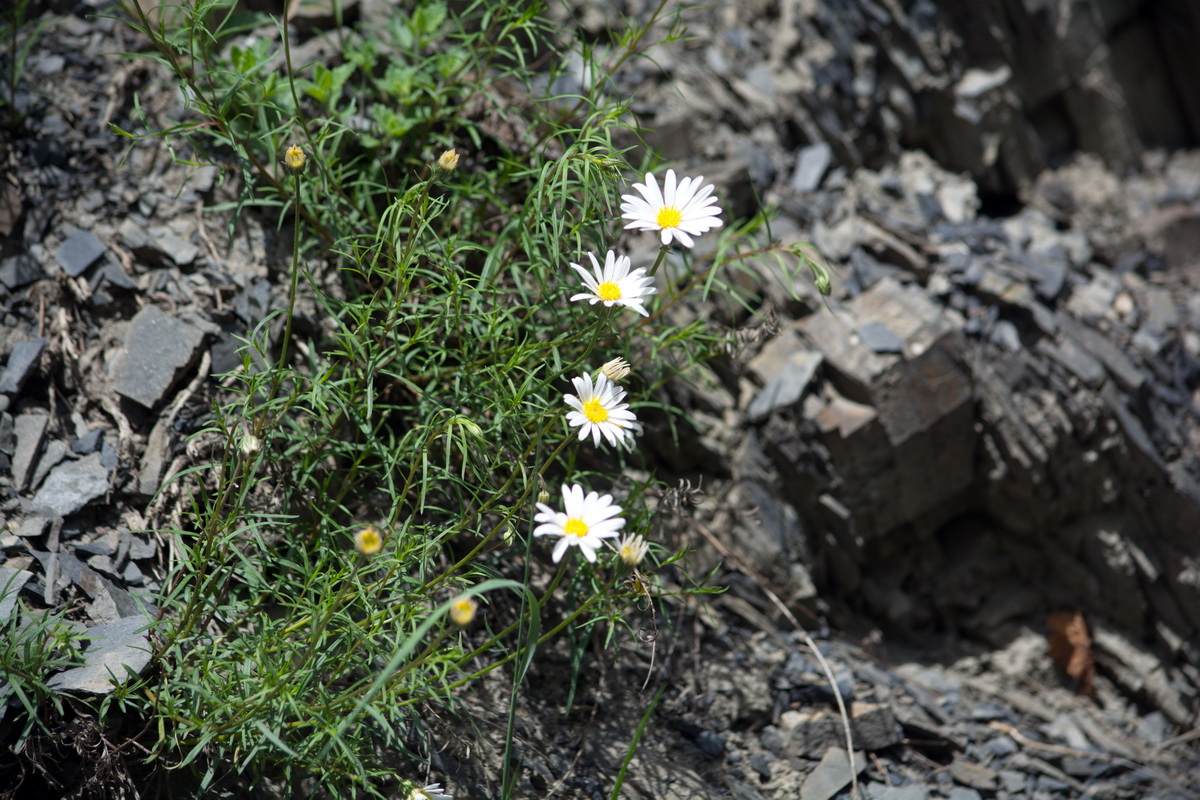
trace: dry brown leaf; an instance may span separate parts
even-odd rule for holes
[[[1060,611],[1048,614],[1046,622],[1049,633],[1049,653],[1056,666],[1076,682],[1076,693],[1095,698],[1094,676],[1095,668],[1091,645],[1091,638],[1082,611]]]

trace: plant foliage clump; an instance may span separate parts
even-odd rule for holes
[[[173,563],[154,636],[156,670],[121,692],[119,707],[153,716],[138,740],[152,762],[196,772],[203,790],[266,780],[292,794],[393,796],[419,787],[404,768],[430,760],[429,713],[455,712],[462,687],[501,667],[517,693],[538,647],[565,633],[582,653],[582,632],[599,631],[605,644],[620,642],[626,611],[676,593],[705,591],[661,540],[652,457],[636,435],[644,426],[672,424],[663,385],[725,349],[729,336],[682,312],[689,296],[709,296],[754,311],[726,275],[747,265],[775,264],[789,281],[797,266],[808,266],[821,287],[825,275],[794,246],[771,243],[765,216],[729,221],[694,247],[660,246],[655,260],[584,285],[569,263],[592,264],[584,255],[623,251],[620,199],[631,171],[622,142],[637,142],[637,128],[617,76],[624,65],[684,32],[664,2],[622,25],[604,50],[569,37],[546,18],[539,4],[482,0],[400,3],[382,24],[341,25],[301,64],[291,21],[245,11],[235,0],[190,0],[154,8],[129,0],[124,15],[152,44],[148,53],[178,80],[189,114],[166,130],[117,132],[132,138],[165,137],[181,161],[218,168],[232,200],[211,210],[229,213],[232,234],[246,213],[270,218],[292,241],[282,307],[244,338],[241,368],[222,378],[223,393],[201,438],[214,455],[173,478],[191,498],[185,524],[171,532]],[[320,324],[302,334],[295,323],[299,300],[314,301]],[[644,219],[638,227],[683,225],[691,212],[686,208]],[[517,779],[506,756],[498,794],[510,795]],[[637,303],[616,302],[632,286]]]

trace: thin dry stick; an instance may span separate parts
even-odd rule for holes
[[[851,774],[851,799],[860,797],[857,778],[857,772],[850,718],[842,695],[838,687],[831,668],[804,627],[771,588],[765,577],[760,574],[727,548],[708,530],[702,525],[697,524],[697,528],[722,555],[736,563],[738,567],[756,583],[760,589],[792,624],[802,637],[816,658],[829,682],[837,703],[846,739],[848,757]]]

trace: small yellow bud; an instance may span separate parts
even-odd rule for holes
[[[459,155],[455,149],[452,148],[442,153],[437,161],[437,165],[442,169],[446,171],[452,171],[457,168],[459,161]]]
[[[306,161],[306,156],[302,148],[293,142],[287,149],[284,156],[284,162],[289,169],[294,172],[298,172],[302,170]]]
[[[640,534],[627,534],[622,540],[618,548],[619,556],[622,562],[631,567],[636,567],[645,557],[648,551],[648,543]]]
[[[607,362],[599,369],[601,373],[609,378],[613,383],[618,383],[631,373],[631,366],[622,358],[618,358]]]
[[[453,623],[461,627],[464,627],[472,622],[477,612],[478,604],[473,597],[463,596],[453,602],[449,613]]]
[[[550,493],[544,489],[539,491],[537,497],[537,502],[543,504],[548,504],[550,500]]]
[[[377,554],[382,547],[383,539],[381,532],[375,526],[366,526],[358,531],[355,536],[355,548],[361,555],[370,556]]]

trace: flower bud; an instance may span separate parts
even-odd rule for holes
[[[604,363],[600,369],[600,373],[608,377],[614,383],[618,383],[631,373],[631,366],[622,358],[617,358]]]
[[[302,148],[298,145],[293,143],[289,146],[285,152],[284,159],[285,164],[292,172],[297,173],[303,169],[306,161],[306,156]]]
[[[379,529],[373,526],[365,526],[356,533],[355,538],[355,548],[361,554],[367,556],[371,556],[376,554],[382,549],[383,537]]]
[[[262,446],[262,442],[261,438],[251,433],[245,432],[241,438],[239,444],[239,448],[243,455],[248,457],[253,455],[259,451]]]
[[[456,169],[459,162],[459,155],[455,149],[452,148],[442,153],[437,162],[438,167],[448,172]]]
[[[648,542],[639,534],[627,534],[621,541],[618,547],[619,556],[622,562],[631,567],[636,567],[645,557],[648,551]]]
[[[453,622],[460,627],[464,627],[472,622],[476,614],[478,607],[478,603],[473,597],[463,596],[454,601],[450,609],[449,614]]]

